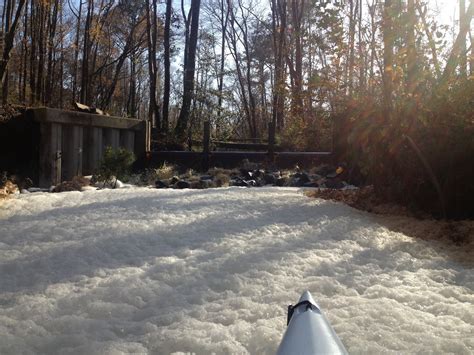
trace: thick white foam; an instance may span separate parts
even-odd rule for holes
[[[287,304],[295,303],[303,290],[308,289],[322,308],[350,353],[408,352],[413,353],[470,353],[474,351],[474,271],[466,249],[411,237],[406,231],[427,235],[438,228],[437,222],[370,215],[336,203],[308,198],[295,188],[236,188],[205,190],[164,190],[133,188],[55,194],[41,193],[23,194],[0,205],[0,354],[67,353],[97,354],[193,352],[198,353],[274,353],[285,330]]]

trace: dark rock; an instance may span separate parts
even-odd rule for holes
[[[180,181],[179,177],[175,176],[173,176],[170,180],[170,185],[174,185],[175,184],[179,181]]]
[[[156,182],[155,180],[155,187],[158,188],[168,188],[169,186],[165,181],[161,180],[157,180]]]
[[[191,186],[189,182],[183,180],[179,180],[181,181],[178,181],[174,184],[175,188],[180,189],[190,188]]]
[[[336,189],[340,189],[344,187],[345,186],[343,182],[338,178],[333,178],[335,179],[327,179],[324,184],[327,188]]]
[[[197,188],[204,189],[212,188],[216,186],[215,185],[213,181],[208,179],[204,180],[200,180]]]
[[[257,181],[253,179],[247,180],[245,180],[241,178],[236,178],[231,181],[232,185],[232,186],[247,187],[254,187],[259,186]]]
[[[307,183],[311,181],[309,177],[306,173],[302,172],[299,172],[294,174],[291,180],[290,185],[296,187],[300,187]]]
[[[322,176],[326,176],[329,174],[335,173],[336,169],[334,167],[327,165],[322,165],[316,169],[315,172],[317,174]]]
[[[275,184],[276,180],[277,180],[275,176],[272,174],[268,174],[268,173],[263,175],[263,180],[265,184],[271,184],[271,185]]]
[[[0,187],[5,185],[8,179],[7,174],[5,171],[1,171],[3,172],[0,172]]]
[[[202,181],[198,180],[193,181],[189,182],[190,187],[188,188],[193,189],[200,189],[202,188],[200,182]]]
[[[299,178],[292,178],[289,182],[289,186],[294,187],[301,187],[305,184],[302,182],[301,182]]]
[[[200,180],[211,180],[211,181],[213,180],[213,176],[209,175],[202,175],[201,177],[200,175]]]
[[[280,186],[280,187],[288,185],[289,181],[289,178],[285,176],[278,178],[275,183],[276,186]]]
[[[245,181],[245,183],[246,183],[248,187],[255,187],[259,186],[259,185],[256,180],[252,180],[254,179]]]
[[[307,174],[303,172],[304,173],[299,173],[299,181],[303,184],[307,183],[311,181],[308,175],[309,174]]]
[[[304,184],[303,183],[303,187],[315,188],[319,187],[319,184],[316,182],[308,182]]]
[[[241,176],[244,180],[248,180],[253,178],[253,172],[246,169],[242,169],[244,168],[240,169]]]
[[[230,181],[232,186],[244,187],[248,187],[248,183],[244,180],[240,178],[236,178]]]
[[[261,178],[264,177],[265,173],[265,171],[261,169],[260,169],[253,171],[253,176],[257,178]]]

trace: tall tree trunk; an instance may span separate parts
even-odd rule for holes
[[[37,68],[37,73],[35,93],[35,101],[39,103],[42,99],[42,97],[44,90],[44,67],[46,47],[46,33],[45,35],[46,27],[46,13],[49,12],[49,3],[38,3],[38,12],[39,10],[38,19],[39,23],[37,29],[39,33],[38,38],[38,52],[37,59],[38,63]]]
[[[467,60],[466,39],[465,35],[460,42],[459,70],[460,75],[463,79],[467,79]],[[460,26],[460,30],[467,26],[469,29],[469,23],[466,23],[467,19],[466,13],[465,0],[459,0],[459,12]],[[465,33],[469,32],[469,30]]]
[[[358,38],[359,60],[359,86],[360,90],[365,91],[366,85],[366,61],[365,44],[363,40],[363,0],[359,0],[358,9],[359,7],[358,26]]]
[[[225,60],[225,44],[227,27],[228,23],[229,13],[229,6],[226,7],[224,0],[219,0],[220,8],[220,14],[221,36],[221,42],[220,65],[218,78],[218,101],[216,129],[216,136],[219,137],[220,125],[220,119],[222,115],[223,91],[224,76]]]
[[[48,35],[48,44],[47,48],[48,56],[47,70],[46,79],[46,90],[44,96],[44,104],[48,105],[51,100],[55,79],[53,73],[53,65],[55,48],[54,39],[56,35],[56,30],[58,18],[59,5],[58,0],[54,0],[53,5],[52,14],[50,15],[48,27],[49,28]]]
[[[294,118],[303,119],[303,91],[302,87],[303,75],[302,71],[303,55],[302,51],[301,26],[302,18],[305,5],[305,0],[291,0],[291,12],[292,32],[294,51],[294,64],[290,61],[288,64],[292,80],[292,110]]]
[[[28,33],[29,29],[28,24],[28,2],[25,2],[25,9],[23,29],[23,56],[22,60],[23,64],[23,75],[22,85],[20,91],[20,101],[26,105],[26,88],[28,68]]]
[[[465,42],[466,36],[470,26],[469,25],[473,17],[474,13],[474,0],[471,0],[469,7],[465,14],[465,21],[463,21],[463,26],[461,27],[454,43],[440,81],[441,86],[447,85],[450,79],[453,75],[459,62],[459,58],[462,52],[462,47]]]
[[[38,22],[37,7],[35,4],[35,0],[31,0],[30,28],[31,46],[30,55],[30,61],[29,65],[30,69],[30,78],[29,82],[30,92],[30,104],[33,105],[35,100],[36,80],[36,73],[37,63],[36,59],[37,45],[37,34]]]
[[[349,47],[348,70],[348,81],[347,83],[349,91],[349,95],[352,96],[353,92],[354,84],[354,78],[355,56],[355,42],[356,22],[356,18],[358,2],[354,5],[354,0],[349,0],[349,10],[350,14],[349,23]]]
[[[164,134],[168,131],[169,121],[169,112],[170,90],[170,84],[171,80],[170,71],[170,32],[171,24],[172,4],[172,0],[166,0],[165,26],[164,30],[164,87],[162,109],[162,130]]]
[[[431,32],[430,27],[426,19],[426,11],[427,13],[426,4],[424,9],[418,0],[415,3],[419,17],[422,22],[428,41],[429,46],[431,51],[433,62],[437,78],[440,78],[441,74],[440,64],[438,59],[438,55],[435,41]]]
[[[471,47],[470,62],[470,76],[474,76],[474,37],[472,33],[470,33],[470,43]]]
[[[370,6],[368,6],[369,10],[371,27],[370,53],[369,64],[369,91],[373,96],[375,89],[374,81],[375,70],[374,70],[376,54],[376,34],[377,30],[376,21],[376,1],[378,0],[373,0]]]
[[[160,116],[159,107],[157,97],[157,74],[156,52],[157,30],[157,13],[156,0],[148,0],[146,8],[147,14],[146,13],[147,21],[147,34],[148,56],[148,65],[150,81],[149,92],[150,99],[149,100],[149,105],[148,116],[150,124],[155,123],[159,132]]]
[[[407,3],[407,40],[406,38],[407,46],[407,91],[409,95],[413,95],[416,89],[418,77],[418,64],[415,40],[416,15],[415,8],[415,0],[408,0]]]
[[[275,75],[273,91],[273,100],[272,121],[278,133],[284,128],[284,112],[285,90],[285,76],[284,59],[286,48],[286,28],[287,24],[286,19],[286,0],[271,0],[272,14],[273,49],[274,51],[275,65]]]
[[[383,78],[383,109],[385,122],[391,122],[392,102],[392,96],[393,86],[392,82],[393,74],[393,55],[395,35],[393,29],[393,10],[392,0],[385,0],[383,11],[383,40],[384,46],[383,63],[384,67]]]
[[[76,30],[74,46],[74,52],[72,80],[72,102],[76,101],[77,93],[78,70],[79,53],[80,35],[80,30],[82,10],[83,0],[79,0],[79,6],[78,11],[76,17],[77,17]],[[71,10],[73,13],[75,11]]]
[[[258,137],[258,133],[256,107],[256,102],[252,88],[252,82],[253,80],[251,71],[252,65],[252,60],[250,51],[249,40],[249,32],[247,19],[244,15],[244,11],[241,0],[239,0],[238,3],[240,10],[242,14],[242,19],[238,22],[233,19],[233,23],[236,23],[242,33],[240,42],[241,42],[243,46],[246,63],[246,78],[245,80],[247,88],[249,107],[250,118],[251,122],[250,133],[251,137],[254,139]]]
[[[13,10],[14,0],[8,0],[7,7],[10,6],[9,12],[8,9],[4,21],[4,46],[2,56],[0,60],[0,80],[3,84],[3,100],[5,104],[7,100],[8,90],[8,84],[6,76],[7,68],[8,63],[10,58],[10,53],[13,47],[14,39],[17,26],[22,14],[22,11],[25,4],[26,0],[20,0],[17,6],[16,10],[15,15],[11,21],[11,14],[13,14]],[[6,81],[7,85],[4,85]]]
[[[245,118],[249,128],[249,132],[253,132],[254,128],[252,116],[248,98],[246,88],[244,77],[242,71],[243,64],[239,55],[238,48],[238,44],[237,33],[235,21],[234,10],[230,1],[228,0],[229,16],[229,23],[228,38],[229,49],[234,60],[239,85],[241,94],[241,98],[243,109],[245,113]]]
[[[131,29],[125,44],[123,51],[118,58],[114,73],[110,86],[104,98],[101,102],[101,107],[105,110],[109,108],[111,104],[112,98],[116,88],[123,65],[125,62],[135,44],[134,45],[135,35],[135,31],[140,22],[134,24],[133,29]]]
[[[229,49],[234,59],[241,95],[241,99],[250,136],[253,138],[257,138],[257,132],[255,112],[255,101],[252,92],[251,79],[251,64],[249,56],[249,46],[247,36],[248,31],[247,26],[246,19],[242,19],[238,22],[236,19],[234,10],[230,1],[228,1],[229,15],[229,29],[228,33]],[[244,47],[245,69],[245,76],[242,68],[244,67],[242,57],[239,53],[239,46]],[[242,12],[243,13],[240,1],[238,4]]]
[[[185,139],[189,119],[191,102],[194,90],[194,77],[195,67],[196,51],[198,35],[198,30],[200,7],[200,0],[192,0],[191,5],[191,21],[189,39],[189,46],[184,68],[183,99],[182,106],[175,130],[175,134],[178,139],[183,140]]]
[[[87,11],[85,23],[84,27],[83,46],[82,62],[81,75],[81,80],[80,101],[86,105],[90,105],[89,98],[90,97],[89,92],[90,88],[89,87],[90,75],[89,64],[89,60],[91,48],[90,34],[93,14],[94,0],[88,0],[87,7]]]
[[[132,53],[130,57],[130,71],[129,92],[127,106],[127,112],[129,117],[136,117],[137,110],[136,99],[136,94],[137,96],[136,89],[136,63],[137,59],[136,57],[136,53]]]

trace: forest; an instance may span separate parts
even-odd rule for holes
[[[201,137],[203,121],[211,121],[212,136],[218,139],[265,139],[269,121],[276,126],[278,144],[286,150],[309,151],[331,151],[339,162],[344,162],[351,180],[359,184],[373,184],[378,196],[431,212],[440,217],[466,218],[474,216],[474,54],[472,24],[474,1],[460,0],[447,2],[451,6],[437,6],[437,1],[417,0],[218,0],[143,1],[121,0],[4,0],[0,8],[0,69],[2,106],[71,108],[77,102],[106,111],[112,115],[150,120],[157,141],[181,144],[191,137]],[[451,9],[457,12],[446,17]]]

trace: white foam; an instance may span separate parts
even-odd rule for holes
[[[294,188],[252,188],[233,188],[206,190],[163,190],[140,188],[78,192],[23,194],[5,201],[0,207],[0,354],[67,353],[96,354],[193,352],[198,353],[274,353],[285,329],[287,304],[296,302],[302,290],[309,289],[323,309],[350,353],[408,352],[413,353],[472,353],[474,349],[474,272],[465,249],[416,239],[396,228],[426,234],[438,227],[435,221],[417,221],[409,218],[373,216],[334,202],[310,199]]]

